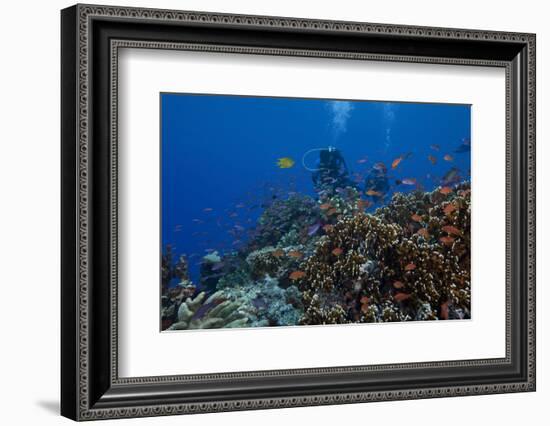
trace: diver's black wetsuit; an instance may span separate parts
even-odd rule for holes
[[[349,172],[344,159],[340,151],[334,148],[329,148],[320,151],[320,162],[318,171],[314,172],[312,176],[313,182],[317,190],[343,188],[350,186],[354,186],[349,177]]]

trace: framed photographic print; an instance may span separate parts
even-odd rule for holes
[[[527,391],[535,391],[535,39],[532,34],[83,5],[62,10],[62,414],[76,420],[131,417]]]

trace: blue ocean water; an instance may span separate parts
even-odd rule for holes
[[[316,196],[310,169],[318,168],[319,150],[330,146],[339,150],[346,162],[352,180],[356,181],[358,189],[365,190],[365,178],[378,163],[384,163],[390,187],[384,200],[369,209],[374,209],[391,199],[392,191],[407,192],[417,188],[429,191],[440,185],[445,174],[454,169],[461,179],[468,180],[470,172],[470,157],[471,109],[468,105],[385,102],[179,94],[163,93],[161,97],[162,248],[170,244],[176,254],[184,254],[188,257],[191,279],[197,282],[202,256],[215,250],[221,254],[238,249],[246,243],[248,232],[255,227],[258,217],[270,203],[296,193]],[[276,163],[279,158],[289,158],[295,163],[289,168],[279,168]],[[397,159],[402,159],[394,170],[390,165]],[[417,184],[402,184],[403,180]]]

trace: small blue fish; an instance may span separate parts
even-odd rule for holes
[[[211,269],[213,271],[218,271],[224,268],[225,264],[223,261],[221,261],[214,264]]]
[[[195,313],[192,318],[192,320],[199,320],[203,318],[209,311],[224,301],[226,301],[223,299],[218,299],[214,301],[206,304],[201,305],[201,306]]]
[[[268,306],[265,300],[261,297],[258,297],[252,300],[252,305],[258,309],[264,309]]]
[[[310,226],[309,225],[308,232],[308,236],[312,236],[315,235],[320,228],[321,227],[321,223],[318,222],[314,224]]]

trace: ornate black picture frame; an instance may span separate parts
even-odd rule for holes
[[[240,410],[529,391],[535,391],[535,35],[517,33],[346,22],[83,5],[76,5],[61,11],[62,87],[62,283],[61,294],[62,339],[61,414],[75,420],[84,420]],[[189,50],[350,59],[501,67],[506,70],[507,138],[506,199],[506,354],[505,358],[402,364],[353,366],[176,376],[120,378],[118,374],[117,279],[117,51],[122,47]]]

